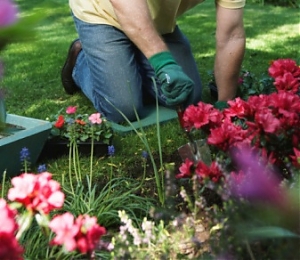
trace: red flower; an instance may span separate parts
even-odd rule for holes
[[[269,102],[270,106],[272,109],[272,113],[279,119],[281,124],[281,128],[286,129],[292,128],[295,129],[300,128],[300,98],[299,96],[292,93],[286,92],[282,92],[278,93],[272,93],[269,97]]]
[[[186,158],[184,163],[182,163],[182,164],[179,168],[180,173],[176,175],[176,178],[184,178],[191,177],[192,174],[191,169],[194,163],[192,162],[194,161],[192,161],[187,158]]]
[[[103,227],[98,225],[96,217],[91,217],[87,215],[81,215],[76,219],[76,223],[81,227],[80,229],[80,233],[76,236],[78,250],[82,253],[91,253],[95,248],[99,241],[101,236],[102,236],[106,233],[106,229]]]
[[[299,91],[300,81],[299,83],[299,78],[295,78],[289,71],[282,76],[279,76],[275,78],[275,80],[274,85],[279,92],[282,91],[290,91],[294,93],[296,93]]]
[[[15,237],[15,236],[4,232],[0,232],[0,259],[3,260],[21,260],[23,259],[22,255],[24,250],[23,249],[18,243],[18,242]]]
[[[207,143],[210,144],[214,145],[220,149],[224,151],[227,151],[231,146],[235,146],[239,143],[241,142],[245,143],[249,143],[249,139],[247,136],[248,132],[247,130],[243,130],[240,126],[236,125],[229,120],[230,119],[225,119],[220,127],[213,129],[211,129],[211,132],[207,140]]]
[[[63,115],[59,115],[58,119],[57,120],[54,125],[56,128],[62,128],[64,124],[65,120]]]
[[[201,182],[205,179],[208,178],[212,180],[214,182],[218,182],[223,175],[223,174],[220,168],[216,162],[217,161],[213,161],[210,166],[208,166],[204,163],[201,161],[199,161],[196,167],[196,169],[195,171],[198,177],[199,177],[199,181]]]
[[[188,107],[185,111],[183,116],[183,120],[188,124],[193,126],[197,129],[201,128],[203,126],[208,124],[209,122],[209,110],[210,110],[214,107],[210,104],[206,104],[202,102],[198,102],[197,106],[192,105]]]
[[[229,108],[224,110],[224,113],[225,117],[229,117],[227,118],[238,116],[236,117],[243,118],[250,114],[250,108],[249,104],[240,98],[236,98],[236,99],[228,101],[227,103],[228,103],[230,107]]]
[[[274,78],[276,78],[282,76],[287,72],[288,72],[292,73],[293,77],[300,77],[300,69],[297,65],[295,61],[291,59],[279,59],[274,61],[273,61],[271,65],[268,70],[270,76]]]
[[[298,149],[294,147],[293,149],[294,153],[295,154],[290,156],[290,157],[292,160],[293,165],[298,168],[300,168],[300,150],[298,150]]]
[[[76,119],[75,122],[80,125],[86,125],[86,122],[82,121],[84,120]]]
[[[47,172],[44,172],[38,175],[25,173],[12,179],[13,188],[10,189],[8,193],[8,198],[12,201],[20,202],[29,210],[41,212],[47,214],[54,209],[58,209],[62,207],[64,202],[64,194],[60,190],[60,184],[57,182],[51,179],[51,174]]]
[[[254,122],[265,132],[268,133],[275,133],[280,126],[280,122],[272,113],[270,109],[266,108],[264,108],[256,113],[255,116]]]
[[[0,229],[0,259],[7,260],[13,259],[20,260],[18,259],[23,259],[22,256],[23,251],[22,247],[18,244],[18,242],[15,237],[15,232],[17,231],[18,227],[18,226],[15,220],[16,215],[16,211],[10,208],[9,206],[4,199],[0,198],[0,224],[1,222]]]

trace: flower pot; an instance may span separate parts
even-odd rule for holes
[[[29,150],[30,156],[30,165],[32,166],[36,163],[43,146],[49,135],[51,128],[51,123],[47,121],[32,118],[9,114],[7,114],[6,121],[7,124],[18,126],[18,130],[10,132],[11,134],[0,139],[0,178],[1,180],[4,172],[6,170],[6,175],[10,177],[16,176],[22,172],[22,164],[20,160],[20,154],[21,150],[25,147]]]
[[[218,100],[218,92],[217,87],[214,82],[209,82],[208,85],[208,87],[210,90],[211,97],[217,100]]]
[[[70,154],[69,153],[69,140],[64,139],[57,137],[59,138],[51,138],[47,140],[45,144],[38,160],[40,161],[50,159],[56,159],[62,156]],[[108,147],[111,143],[111,139],[109,144],[104,143],[100,141],[94,141],[94,149],[93,154],[97,157],[106,156],[108,152]],[[86,156],[90,156],[91,152],[91,140],[84,142],[78,142],[78,150],[80,155]]]

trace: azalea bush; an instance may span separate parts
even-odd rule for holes
[[[228,107],[221,111],[216,109],[212,105],[201,102],[196,105],[189,106],[184,113],[183,119],[187,128],[196,133],[200,131],[207,137],[207,143],[211,149],[214,160],[208,165],[201,161],[195,163],[188,159],[180,166],[177,178],[190,178],[194,180],[194,195],[196,204],[198,197],[203,197],[202,190],[206,188],[212,191],[219,200],[208,216],[211,220],[211,238],[213,251],[216,255],[221,254],[224,259],[243,259],[247,257],[255,259],[251,247],[264,258],[292,256],[299,255],[299,248],[296,246],[300,239],[299,218],[299,186],[300,164],[300,98],[299,94],[300,78],[300,69],[294,60],[286,59],[280,59],[272,62],[268,71],[276,91],[268,95],[264,94],[249,96],[247,100],[237,98],[228,102]],[[207,211],[207,206],[196,207],[198,212]],[[276,250],[282,241],[282,251]]]
[[[77,106],[70,106],[65,109],[60,110],[57,115],[52,116],[48,119],[52,122],[52,127],[50,135],[50,138],[54,138],[57,137],[65,139],[69,141],[80,141],[82,142],[94,140],[97,141],[101,141],[105,144],[110,144],[113,133],[112,129],[108,121],[99,113],[95,113],[90,115],[86,114],[81,114],[77,112]]]
[[[210,146],[213,152],[224,157],[228,152],[234,148],[240,148],[246,146],[251,146],[253,150],[256,150],[271,163],[283,170],[284,168],[289,175],[289,163],[299,166],[297,159],[300,153],[299,141],[300,131],[300,99],[299,95],[300,75],[300,70],[295,61],[287,59],[274,61],[269,69],[270,75],[274,78],[273,83],[277,91],[267,95],[263,94],[251,96],[246,100],[238,98],[228,102],[228,108],[221,111],[215,108],[211,105],[200,102],[196,105],[192,105],[187,108],[184,114],[183,119],[187,128],[195,132],[202,131],[207,137],[207,142]],[[227,160],[225,167],[233,167]]]

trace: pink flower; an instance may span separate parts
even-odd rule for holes
[[[0,3],[0,27],[5,27],[14,24],[18,19],[18,9],[14,2],[10,0],[1,0]]]
[[[95,114],[91,114],[89,117],[89,121],[93,124],[100,124],[102,123],[101,114],[99,113],[93,113]]]
[[[194,163],[192,162],[194,161],[192,161],[187,158],[186,158],[184,163],[182,163],[182,164],[179,168],[180,173],[176,175],[176,178],[184,178],[191,177],[191,173],[192,175],[191,169]]]
[[[78,233],[80,230],[80,226],[74,222],[74,217],[71,213],[67,212],[62,215],[59,215],[55,217],[51,220],[49,224],[49,228],[56,234],[55,238],[51,241],[51,244],[58,245],[64,245],[67,251],[72,251],[76,250],[77,247],[75,237]]]
[[[68,108],[67,106],[66,113],[69,114],[75,114],[77,109],[77,107],[75,106],[69,106]]]
[[[17,230],[18,226],[15,220],[16,215],[16,211],[11,209],[4,199],[0,198],[0,224],[1,222],[0,229],[0,233],[5,233],[9,234],[14,235],[15,231]],[[0,244],[1,246],[1,242]]]
[[[68,251],[72,251],[77,250],[82,253],[92,253],[100,239],[100,237],[106,233],[106,229],[98,225],[96,217],[91,217],[87,215],[80,215],[76,220],[71,213],[68,212],[56,217],[50,222],[49,226],[52,231],[57,235],[51,242],[51,244],[59,245],[63,245]]]
[[[52,175],[48,172],[44,172],[38,175],[25,173],[12,179],[13,188],[10,189],[8,193],[8,198],[12,201],[20,202],[29,210],[36,211],[47,214],[54,209],[58,209],[62,207],[64,202],[64,194],[60,190],[60,184],[57,182],[51,179]]]

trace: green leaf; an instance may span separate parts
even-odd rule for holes
[[[55,136],[59,136],[60,134],[60,130],[57,128],[52,128],[51,131],[51,135]]]
[[[300,238],[300,236],[290,231],[280,227],[266,226],[267,227],[253,228],[245,233],[252,238],[289,238]]]

